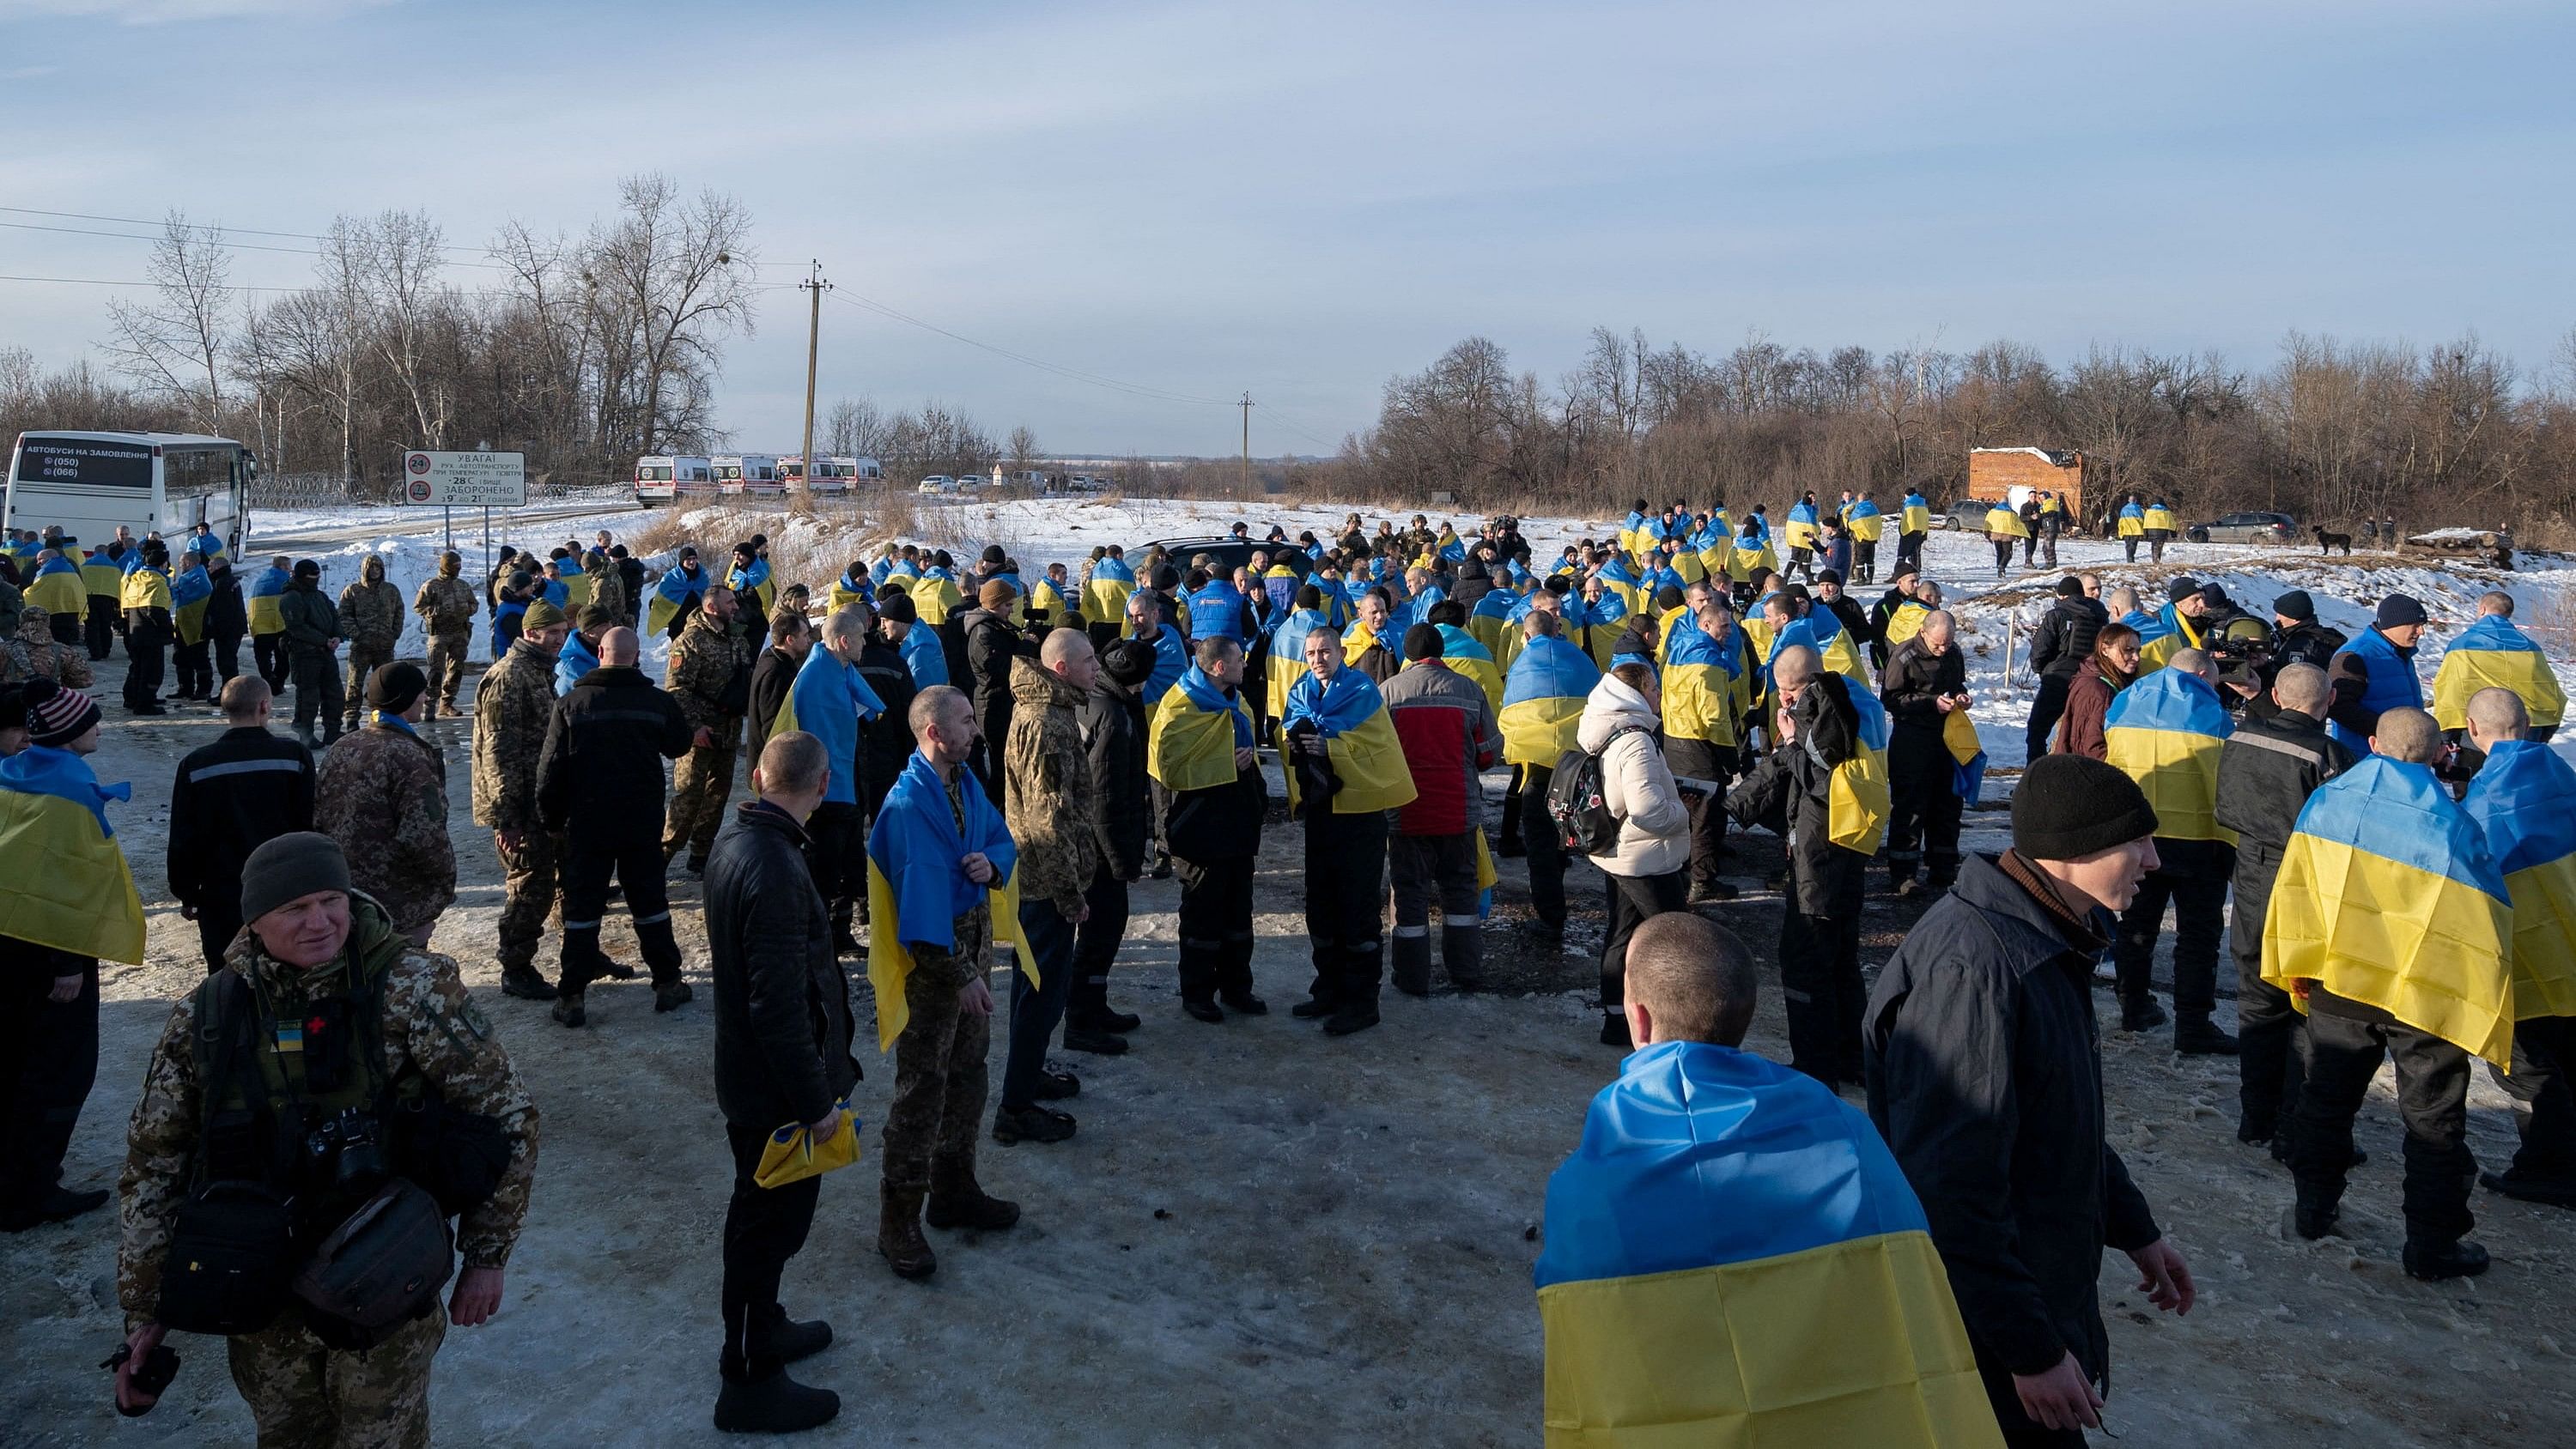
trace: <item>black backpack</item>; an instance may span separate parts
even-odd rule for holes
[[[1568,750],[1562,754],[1553,771],[1547,802],[1548,813],[1555,824],[1563,850],[1590,856],[1615,850],[1621,823],[1608,807],[1604,794],[1603,758],[1608,748],[1622,736],[1633,733],[1652,734],[1645,726],[1632,725],[1616,728],[1599,751]]]

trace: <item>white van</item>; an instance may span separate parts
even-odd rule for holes
[[[775,457],[768,455],[717,455],[711,460],[716,490],[719,494],[732,495],[779,496],[783,491]]]
[[[66,536],[88,546],[103,544],[123,524],[138,541],[155,532],[177,553],[198,522],[209,523],[230,557],[238,560],[249,528],[245,491],[258,472],[255,457],[238,441],[208,436],[120,431],[46,431],[19,434],[9,464],[4,527],[39,531],[58,524]]]

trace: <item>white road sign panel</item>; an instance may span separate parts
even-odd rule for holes
[[[518,507],[526,503],[524,453],[514,452],[409,451],[403,456],[401,502],[413,506]]]

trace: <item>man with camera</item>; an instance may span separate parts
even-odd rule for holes
[[[500,1307],[504,1268],[525,1219],[537,1158],[539,1113],[449,957],[410,945],[372,900],[351,890],[346,859],[329,836],[299,831],[263,843],[243,866],[242,909],[248,925],[219,971],[173,1009],[132,1119],[122,1190],[118,1290],[131,1332],[115,1362],[119,1412],[148,1412],[178,1366],[161,1341],[169,1328],[226,1336],[231,1374],[251,1408],[262,1443],[429,1442],[427,1383],[446,1325],[480,1326]],[[444,1317],[436,1297],[463,1255]]]

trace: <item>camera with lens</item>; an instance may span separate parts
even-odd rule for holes
[[[389,1162],[376,1117],[356,1108],[348,1108],[325,1120],[307,1136],[306,1149],[317,1166],[328,1161],[334,1186],[345,1189],[371,1188],[391,1174]]]

